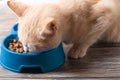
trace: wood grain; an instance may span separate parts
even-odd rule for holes
[[[34,74],[26,73],[28,74],[19,73],[15,73],[7,70],[1,67],[0,68],[0,80],[12,80],[17,79],[17,80],[36,79],[51,79],[49,80],[58,79],[62,80],[65,79],[69,79],[76,80],[74,79],[89,80],[120,80],[120,48],[118,43],[115,44],[111,43],[98,43],[96,46],[96,44],[91,48],[88,50],[87,54],[84,58],[76,60],[71,59],[67,59],[67,57],[66,56],[66,61],[64,65],[58,69],[54,71],[48,73],[42,74]],[[4,5],[2,6],[0,6],[1,7],[0,10],[0,44],[2,40],[8,33],[9,33],[13,24],[16,23],[17,19],[17,17]],[[67,52],[68,48],[65,48],[65,52]]]

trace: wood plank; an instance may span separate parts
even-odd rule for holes
[[[0,80],[120,80],[120,79],[116,78],[99,78],[101,79],[93,78],[86,79],[82,78],[80,79],[74,78],[68,79],[70,78],[64,79],[26,79],[20,78],[16,79],[12,78],[8,78],[4,79],[5,78],[0,78]]]
[[[68,79],[73,78],[120,78],[120,58],[119,60],[120,56],[120,48],[108,48],[102,49],[98,48],[94,49],[96,48],[92,49],[91,48],[88,52],[88,55],[83,58],[84,59],[75,60],[71,59],[67,59],[65,65],[60,68],[52,72],[47,73],[43,74],[23,74],[11,72],[6,70],[2,68],[0,68],[0,78],[31,78],[35,79],[44,78],[70,78]]]

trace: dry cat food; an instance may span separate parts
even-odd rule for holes
[[[12,43],[9,43],[9,45],[8,49],[12,51],[20,53],[24,53],[24,50],[21,42],[14,39]]]

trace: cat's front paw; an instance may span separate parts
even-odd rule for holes
[[[86,51],[81,49],[70,49],[70,51],[68,53],[68,58],[77,59],[82,58],[86,55]]]

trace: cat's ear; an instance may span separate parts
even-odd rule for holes
[[[51,34],[55,34],[57,30],[56,22],[54,18],[49,18],[49,21],[46,27],[46,28]]]
[[[47,24],[42,31],[40,35],[41,39],[46,39],[51,37],[55,35],[57,30],[56,22],[54,18],[49,18],[45,21],[47,21]]]
[[[15,0],[11,0],[7,2],[7,4],[9,7],[10,8],[15,12],[17,16],[22,17],[23,16],[25,11],[27,10],[29,6],[26,4],[19,2]]]

